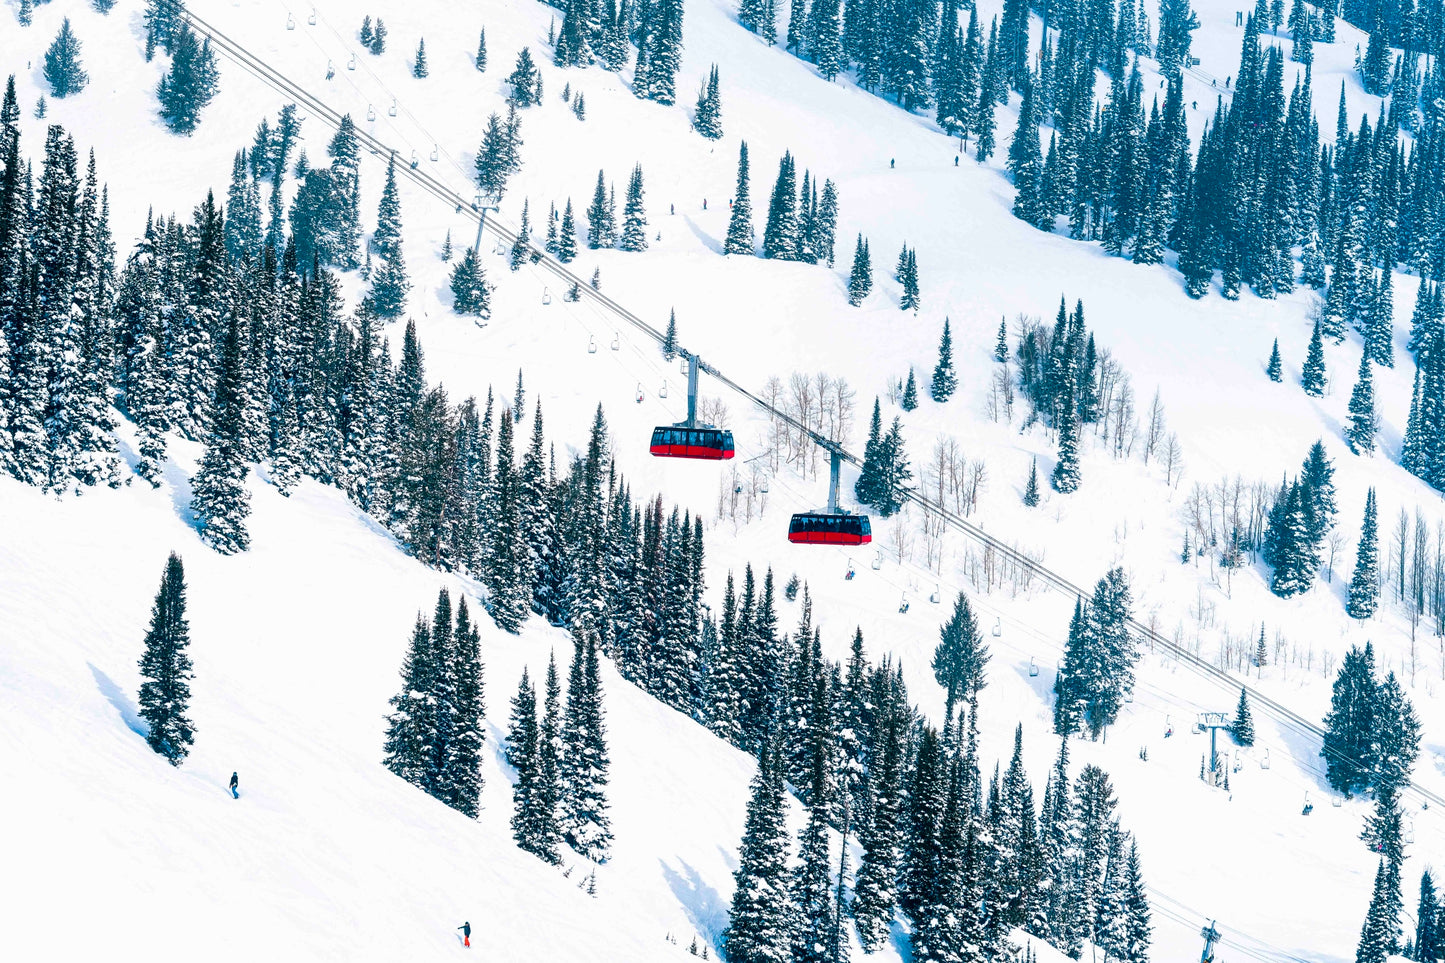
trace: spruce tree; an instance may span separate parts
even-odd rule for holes
[[[515,635],[529,614],[533,588],[530,558],[523,549],[522,512],[520,482],[514,462],[513,443],[513,412],[509,408],[502,411],[491,489],[489,510],[493,528],[489,542],[490,546],[485,565],[485,575],[490,591],[490,609],[497,626]]]
[[[646,250],[648,245],[646,234],[647,221],[644,208],[644,191],[642,170],[640,164],[635,166],[630,177],[624,207],[623,225],[619,245],[621,250],[631,252],[641,252]]]
[[[395,154],[389,160],[385,184],[378,211],[378,225],[373,238],[373,246],[380,257],[382,263],[373,270],[369,305],[379,317],[390,320],[400,317],[404,312],[411,285],[407,277],[402,245],[402,234],[398,192],[395,174]]]
[[[374,55],[379,56],[385,52],[388,32],[382,19],[378,17],[376,21],[370,52]]]
[[[1398,927],[1398,918],[1392,911],[1389,875],[1386,866],[1386,861],[1382,858],[1378,863],[1372,895],[1356,952],[1355,963],[1385,963],[1391,951],[1392,935]]]
[[[1309,344],[1307,357],[1302,370],[1302,384],[1306,394],[1316,397],[1322,397],[1326,382],[1325,364],[1320,323],[1316,321]]]
[[[569,198],[565,206],[558,232],[556,256],[561,263],[566,264],[570,263],[575,259],[577,250],[577,239],[576,228],[571,199]]]
[[[934,370],[930,387],[930,394],[935,402],[946,403],[957,388],[957,376],[954,368],[952,343],[949,319],[946,317],[939,345],[939,358]]]
[[[1349,796],[1367,787],[1371,780],[1371,759],[1376,723],[1377,685],[1374,674],[1373,647],[1367,642],[1363,650],[1353,646],[1345,655],[1333,686],[1331,708],[1324,720],[1325,732],[1321,754],[1326,762],[1328,783],[1337,791]]]
[[[909,373],[905,385],[900,405],[905,412],[910,412],[918,408],[918,398],[916,380],[913,368],[910,366]]]
[[[596,632],[587,628],[576,642],[569,679],[562,739],[566,751],[561,763],[563,785],[560,824],[566,842],[580,855],[595,862],[605,862],[613,839],[605,794],[610,766],[606,747]]]
[[[474,60],[474,65],[479,72],[485,72],[487,67],[487,46],[486,41],[485,28],[480,29],[477,51]]]
[[[250,544],[245,522],[251,510],[246,481],[248,470],[244,448],[245,363],[239,320],[235,312],[231,312],[221,347],[220,366],[210,417],[211,431],[198,473],[192,480],[191,510],[197,522],[202,540],[223,555],[246,551]]]
[[[1367,350],[1362,356],[1356,383],[1352,391],[1348,405],[1349,423],[1345,431],[1345,436],[1351,451],[1357,454],[1369,454],[1375,450],[1375,436],[1378,426],[1375,410],[1370,354]]]
[[[561,859],[557,849],[555,833],[555,812],[550,809],[542,768],[540,737],[535,691],[524,668],[517,693],[512,700],[506,752],[507,761],[514,767],[517,777],[513,787],[513,814],[511,818],[513,837],[519,847],[552,864],[559,864]]]
[[[798,218],[795,166],[791,152],[785,152],[780,162],[779,173],[770,199],[763,243],[763,257],[782,260],[797,260],[801,237]]]
[[[82,66],[80,42],[73,33],[68,16],[63,21],[59,32],[44,56],[43,74],[55,97],[61,98],[80,93],[88,83],[89,79]]]
[[[530,226],[529,201],[524,199],[524,205],[517,232],[514,237],[509,256],[509,266],[514,273],[530,259]]]
[[[476,249],[469,247],[452,270],[450,284],[454,299],[453,310],[460,314],[483,318],[490,317],[490,291]]]
[[[675,360],[677,353],[677,330],[675,308],[670,313],[664,336],[662,347],[662,352],[665,360],[670,361]]]
[[[743,837],[740,843],[728,924],[722,940],[727,959],[732,963],[791,963],[791,935],[794,911],[788,884],[788,838],[782,769],[775,750],[769,745],[763,749],[752,783]]]
[[[403,662],[401,691],[389,701],[393,711],[387,716],[387,733],[384,745],[384,764],[392,772],[413,785],[430,792],[434,786],[433,749],[437,742],[435,701],[438,677],[442,670],[442,654],[433,648],[431,625],[419,611],[407,653]]]
[[[1277,383],[1282,381],[1282,364],[1277,337],[1273,343],[1271,354],[1267,365],[1267,369],[1266,373],[1270,380]]]
[[[752,221],[750,196],[748,151],[746,140],[740,146],[736,186],[723,253],[727,255],[732,254],[754,255],[754,235]]]
[[[879,501],[882,469],[881,463],[883,442],[882,433],[880,400],[875,396],[875,403],[870,424],[869,435],[865,445],[863,462],[854,489],[855,498],[863,505],[874,505]]]
[[[873,280],[868,245],[860,233],[857,238],[854,257],[848,285],[848,303],[853,306],[859,306],[872,290]]]
[[[911,310],[917,312],[921,306],[921,299],[915,249],[907,249],[905,255],[900,279],[902,283],[902,295],[900,299],[900,310]]]
[[[1010,353],[1007,340],[1007,324],[1006,320],[1001,319],[996,341],[994,353],[994,359],[996,363],[1005,364],[1009,361]]]
[[[540,72],[531,56],[529,48],[523,47],[519,53],[513,71],[506,80],[511,89],[507,102],[519,108],[525,108],[542,103],[542,80]]]
[[[139,715],[148,723],[147,744],[175,766],[181,765],[194,741],[195,728],[188,716],[192,664],[188,654],[189,630],[186,615],[186,590],[183,566],[180,557],[173,552],[169,556],[160,586],[153,604],[150,625],[145,640],[145,651],[139,663],[140,673],[144,679],[138,694]]]
[[[592,201],[586,212],[588,223],[588,233],[587,237],[588,247],[592,249],[609,248],[615,244],[616,239],[615,220],[606,185],[604,172],[600,169]]]
[[[880,744],[874,748],[876,763],[868,772],[873,805],[871,819],[860,833],[863,855],[854,884],[854,899],[849,910],[857,925],[859,943],[866,952],[874,952],[883,945],[891,928],[897,905],[901,830],[900,819],[903,800],[902,769],[903,763],[898,721],[891,717],[884,720]]]
[[[720,139],[723,135],[721,123],[721,110],[718,67],[713,63],[708,79],[700,90],[694,113],[693,126],[696,131],[706,138],[712,140]]]
[[[965,594],[960,592],[949,621],[940,628],[940,641],[935,649],[931,665],[935,679],[946,692],[946,713],[950,714],[960,700],[974,701],[985,684],[984,671],[990,658],[977,619]]]
[[[1248,704],[1246,690],[1242,687],[1236,709],[1236,713],[1229,729],[1237,745],[1248,747],[1253,745],[1255,737],[1252,716]]]
[[[1077,490],[1081,482],[1081,477],[1078,446],[1079,442],[1077,416],[1071,411],[1067,411],[1062,415],[1059,429],[1057,461],[1050,480],[1055,490],[1065,494],[1071,493]]]
[[[419,42],[412,68],[412,74],[415,79],[425,79],[429,74],[425,48],[424,37]]]
[[[1372,486],[1367,493],[1354,573],[1349,590],[1346,612],[1353,618],[1362,620],[1372,617],[1378,608],[1379,590],[1378,540],[1375,490]]]
[[[201,113],[214,97],[218,86],[218,70],[209,37],[203,42],[198,41],[193,31],[183,19],[173,33],[171,68],[159,82],[157,93],[162,118],[173,132],[188,135],[199,125]]]
[[[1030,471],[1023,497],[1023,503],[1028,507],[1036,507],[1040,501],[1040,494],[1037,467],[1037,457],[1031,460]]]

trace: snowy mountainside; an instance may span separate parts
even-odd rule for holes
[[[529,44],[547,81],[544,105],[522,113],[523,166],[498,215],[515,226],[526,198],[536,224],[550,202],[584,208],[600,167],[620,189],[634,163],[645,169],[652,248],[644,254],[584,251],[573,269],[659,327],[675,307],[683,342],[753,391],[795,370],[845,376],[859,396],[851,447],[859,448],[870,400],[913,365],[926,379],[944,316],[951,319],[963,390],[952,402],[903,415],[918,474],[937,436],[951,436],[989,471],[974,519],[1085,585],[1115,563],[1129,569],[1143,616],[1211,657],[1222,638],[1251,639],[1263,621],[1297,660],[1263,669],[1256,684],[1313,720],[1328,706],[1328,665],[1351,644],[1371,638],[1389,667],[1406,666],[1409,626],[1394,611],[1358,626],[1339,605],[1365,487],[1379,488],[1384,519],[1436,498],[1395,464],[1414,371],[1406,356],[1376,382],[1386,444],[1371,460],[1350,456],[1339,436],[1357,344],[1326,348],[1332,391],[1317,401],[1297,390],[1310,297],[1186,300],[1172,267],[1141,268],[1012,218],[1012,190],[997,163],[977,167],[931,124],[845,82],[825,84],[808,65],[742,31],[729,0],[689,2],[677,108],[638,102],[614,74],[552,68],[545,37],[558,12],[536,3],[372,3],[391,28],[392,50],[379,59],[356,51],[354,5],[322,1],[313,27],[303,6],[240,0],[195,10],[334,106],[368,121],[375,133],[467,195],[473,154],[516,51]],[[293,507],[256,490],[255,549],[241,560],[212,559],[192,538],[185,559],[269,607],[269,619],[220,626],[236,595],[212,596],[215,660],[197,667],[198,754],[172,774],[123,728],[104,691],[134,692],[133,652],[163,552],[188,540],[178,471],[170,496],[102,493],[59,506],[7,485],[3,613],[30,641],[4,650],[18,710],[6,752],[30,755],[38,737],[29,720],[53,716],[74,768],[22,756],[14,765],[54,788],[29,800],[35,825],[57,827],[70,804],[76,855],[191,901],[172,934],[177,952],[225,921],[206,905],[253,906],[287,938],[326,957],[368,932],[376,958],[443,949],[426,943],[484,905],[527,924],[492,931],[512,951],[584,959],[601,932],[625,958],[675,958],[659,937],[687,925],[714,939],[724,917],[748,771],[746,761],[618,683],[609,686],[617,767],[619,839],[624,840],[593,904],[507,843],[505,778],[493,763],[479,829],[413,793],[377,765],[384,701],[393,693],[408,620],[442,578],[413,565],[335,494],[307,485]],[[485,330],[453,314],[439,247],[448,229],[458,249],[470,242],[471,222],[403,184],[403,215],[428,372],[456,394],[509,391],[521,367],[556,439],[580,441],[599,399],[616,436],[619,465],[641,491],[664,490],[709,519],[710,590],[747,561],[808,580],[829,654],[839,658],[856,623],[874,655],[895,652],[923,706],[938,715],[943,700],[927,668],[941,614],[925,600],[969,587],[970,547],[952,535],[936,568],[923,562],[915,517],[875,525],[878,553],[794,548],[780,541],[788,512],[822,503],[824,477],[781,467],[759,521],[714,520],[727,487],[714,466],[652,463],[641,446],[649,427],[681,418],[681,376],[655,350],[587,303],[570,305],[541,273],[487,256],[496,305]],[[1156,652],[1141,667],[1141,690],[1107,743],[1078,750],[1111,771],[1156,894],[1156,958],[1195,952],[1200,917],[1216,918],[1267,957],[1349,958],[1375,862],[1356,837],[1364,803],[1329,806],[1314,745],[1266,721],[1229,800],[1196,780],[1201,738],[1185,734],[1195,711],[1231,708],[1234,698]],[[0,17],[0,45],[34,59],[20,78],[24,103],[43,90],[38,58],[62,15],[73,17],[94,83],[80,98],[51,102],[51,117],[97,151],[123,253],[150,207],[185,215],[210,187],[222,193],[231,155],[286,101],[226,60],[221,93],[193,138],[173,138],[153,115],[158,66],[140,58],[139,3],[122,1],[105,19],[80,3],[43,5],[26,31]],[[1132,375],[1141,410],[1157,385],[1186,452],[1186,479],[1166,486],[1161,469],[1087,449],[1084,489],[1028,512],[1017,503],[1031,459],[1049,468],[1054,449],[1043,433],[988,418],[990,354],[1000,318],[1051,317],[1061,295],[1084,302],[1089,325]],[[1316,436],[1336,459],[1345,547],[1333,582],[1283,602],[1249,569],[1230,582],[1177,562],[1189,486],[1239,474],[1251,481],[1293,472]],[[978,605],[1001,629],[985,705],[984,758],[1004,756],[1022,714],[1030,769],[1040,785],[1050,756],[1049,693],[1071,602],[1032,586],[1013,593],[995,587]],[[839,187],[842,199],[836,269],[720,256],[740,139],[751,149],[755,212],[784,150]],[[1187,78],[1192,133],[1239,53],[1232,6],[1200,3],[1202,72]],[[1359,34],[1340,22],[1338,43],[1316,48],[1316,110],[1328,120],[1342,79],[1354,114],[1378,110],[1350,69]],[[492,631],[484,640],[493,726],[522,664],[562,639],[534,626],[518,641]],[[1438,658],[1427,644],[1410,691],[1428,731],[1417,780],[1442,788]],[[238,767],[245,787],[278,764],[286,768],[246,794],[269,818],[238,834],[231,818],[194,805]],[[722,70],[725,138],[713,145],[688,130],[691,95],[714,62]],[[881,288],[858,310],[843,301],[848,257],[856,233],[869,237]],[[924,308],[900,313],[888,268],[902,243],[919,249]],[[144,933],[143,887],[92,892],[116,933]],[[742,460],[764,454],[769,426],[735,398],[725,398]],[[1443,842],[1438,813],[1417,811],[1410,880]],[[673,824],[642,800],[652,778],[672,787],[698,823]],[[119,810],[85,802],[95,784],[150,788]],[[289,644],[292,637],[366,641],[349,659]],[[192,842],[175,854],[152,848],[162,824],[194,826]],[[179,885],[178,859],[205,870],[231,859],[241,870]],[[1262,365],[1275,336],[1288,363],[1283,386],[1265,381]],[[382,162],[369,158],[362,174],[366,221],[380,191]],[[620,757],[662,747],[675,779]],[[565,83],[587,94],[588,119],[579,122],[557,97]],[[1397,278],[1397,332],[1403,332],[1413,303],[1413,279]],[[285,832],[319,875],[296,871],[273,840]],[[304,147],[318,159],[330,134],[315,118],[303,124]],[[279,694],[271,664],[296,660],[308,670]],[[410,77],[410,50],[426,35],[431,77]],[[330,623],[325,591],[346,598],[348,632]],[[485,25],[492,66],[479,76],[470,59]],[[303,707],[318,677],[338,706]],[[306,825],[355,799],[318,839]],[[312,632],[277,623],[290,613],[315,613]],[[630,747],[623,733],[666,731],[667,737]],[[44,123],[25,117],[27,143],[40,144]],[[1297,815],[1304,792],[1321,804],[1307,821]],[[1012,130],[1012,107],[999,112],[1001,139]],[[338,564],[326,583],[302,577]],[[558,924],[533,926],[539,907]]]

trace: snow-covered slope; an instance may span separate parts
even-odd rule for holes
[[[797,371],[846,377],[865,411],[911,365],[926,377],[945,316],[952,321],[962,388],[954,400],[903,416],[916,471],[942,435],[988,466],[975,520],[1085,585],[1115,563],[1128,568],[1142,617],[1212,658],[1227,639],[1253,639],[1262,621],[1284,650],[1256,683],[1311,719],[1323,715],[1331,669],[1348,645],[1370,639],[1406,680],[1428,727],[1418,780],[1445,789],[1438,640],[1422,638],[1412,672],[1408,626],[1394,610],[1361,625],[1343,617],[1339,578],[1289,602],[1271,597],[1257,571],[1226,580],[1177,561],[1189,488],[1230,476],[1275,481],[1321,436],[1337,461],[1346,569],[1366,486],[1377,486],[1384,519],[1438,497],[1395,465],[1414,370],[1400,343],[1396,370],[1377,374],[1385,451],[1368,460],[1349,455],[1338,435],[1358,344],[1326,348],[1334,388],[1318,401],[1298,390],[1309,297],[1187,300],[1172,267],[1141,268],[1014,220],[1006,175],[965,158],[932,124],[763,44],[735,24],[731,0],[689,0],[678,108],[636,101],[622,76],[551,68],[545,39],[556,10],[533,2],[318,2],[315,9],[271,0],[194,3],[198,14],[465,195],[484,118],[503,109],[503,79],[524,44],[543,62],[547,99],[523,115],[524,164],[499,213],[515,225],[525,198],[536,221],[551,202],[585,207],[600,167],[614,183],[642,164],[653,238],[647,254],[584,251],[573,269],[658,326],[675,306],[684,342],[752,390]],[[423,958],[450,948],[450,928],[470,918],[495,952],[554,959],[675,958],[694,932],[714,939],[724,920],[749,762],[610,676],[618,856],[599,872],[598,901],[510,846],[504,773],[489,762],[485,816],[474,825],[407,788],[379,767],[381,723],[412,616],[445,580],[413,563],[335,493],[308,484],[288,503],[256,479],[252,552],[234,560],[209,555],[186,529],[184,472],[175,469],[164,492],[101,492],[56,504],[8,483],[0,490],[2,761],[28,791],[4,802],[32,832],[19,842],[21,946],[37,957],[70,956],[77,908],[118,946],[155,945],[173,957],[224,942],[224,952],[290,948],[305,957]],[[644,432],[681,416],[681,376],[645,342],[587,303],[566,304],[544,274],[487,257],[497,303],[485,330],[450,313],[441,239],[470,244],[472,222],[403,184],[403,218],[428,371],[455,395],[510,390],[520,367],[558,442],[581,440],[597,401],[605,404],[621,467],[640,491],[664,490],[708,519],[710,589],[747,561],[808,579],[831,656],[861,624],[872,656],[895,652],[926,711],[942,706],[927,666],[942,606],[984,562],[969,544],[948,535],[936,566],[925,562],[916,516],[876,526],[877,554],[789,547],[780,536],[788,512],[822,502],[824,479],[784,464],[772,478],[763,516],[745,524],[716,517],[732,478],[713,466],[651,462]],[[1313,744],[1266,721],[1227,798],[1196,780],[1202,738],[1186,733],[1196,711],[1230,709],[1235,695],[1150,652],[1137,697],[1106,743],[1075,752],[1110,769],[1155,892],[1157,959],[1195,952],[1200,923],[1216,917],[1243,956],[1348,959],[1359,931],[1375,859],[1357,839],[1361,804],[1330,807]],[[139,0],[122,0],[106,18],[79,2],[42,5],[28,30],[0,16],[0,38],[27,104],[44,91],[39,58],[63,15],[73,18],[93,84],[23,126],[32,151],[53,121],[96,150],[123,251],[150,207],[185,214],[210,187],[223,192],[232,154],[287,100],[224,59],[221,92],[195,137],[179,140],[159,125],[151,93],[162,65],[142,60]],[[1131,374],[1142,410],[1157,385],[1187,455],[1184,479],[1169,487],[1160,468],[1088,450],[1082,490],[1027,511],[1018,501],[1031,458],[1048,470],[1053,450],[1044,433],[988,418],[990,355],[1000,317],[1052,316],[1061,295],[1084,300],[1089,325]],[[979,592],[978,605],[999,628],[983,709],[985,758],[1005,754],[1020,716],[1036,781],[1050,761],[1049,693],[1071,602],[1033,586]],[[152,756],[132,730],[139,638],[166,551],[184,552],[195,604],[197,753],[179,773]],[[750,145],[756,208],[785,149],[841,190],[838,269],[720,257],[740,139]],[[1238,57],[1232,5],[1204,0],[1196,43],[1203,73],[1188,77],[1193,133]],[[524,661],[537,667],[565,638],[534,626],[519,639],[485,633],[490,719],[498,721]],[[1343,78],[1354,115],[1379,109],[1350,73],[1356,33],[1341,22],[1339,43],[1316,47],[1316,103],[1327,118]],[[690,95],[714,62],[722,73],[725,138],[713,144],[688,130]],[[853,236],[869,237],[881,286],[861,309],[848,308],[842,292]],[[902,313],[886,269],[904,242],[918,250],[925,307]],[[742,460],[766,454],[767,422],[726,396]],[[1406,892],[1445,834],[1434,810],[1416,813]],[[386,18],[391,50],[380,59],[361,52],[353,34],[364,11]],[[1275,336],[1287,361],[1284,385],[1267,382],[1262,365]],[[363,167],[364,211],[374,212],[382,160]],[[308,118],[302,145],[319,160],[331,132]],[[558,97],[565,83],[587,95],[587,119],[579,122]],[[425,35],[432,76],[410,77],[410,51]],[[1413,280],[1396,283],[1397,330],[1410,316]],[[478,75],[471,60],[484,25],[492,66]],[[241,771],[243,805],[220,792],[230,769]],[[1298,815],[1306,792],[1319,805],[1307,820]],[[1012,110],[999,111],[1001,138],[1012,132]]]

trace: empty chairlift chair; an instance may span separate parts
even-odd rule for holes
[[[655,427],[651,435],[650,452],[653,456],[709,460],[731,460],[735,454],[733,435],[730,431],[698,423],[696,416],[697,385],[699,361],[694,354],[684,353],[688,363],[688,395],[686,420],[675,425]],[[665,381],[658,397],[666,397]]]

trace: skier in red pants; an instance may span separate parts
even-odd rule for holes
[[[470,947],[470,941],[469,941],[471,929],[469,921],[467,921],[461,926],[457,928],[462,931],[464,935],[464,947]]]

